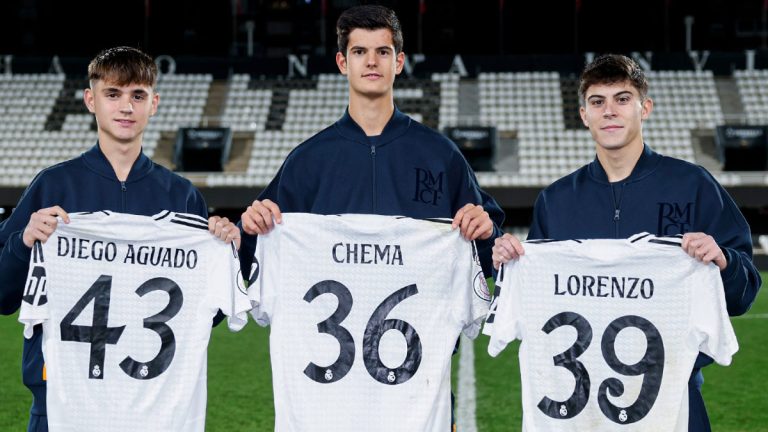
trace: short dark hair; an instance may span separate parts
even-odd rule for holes
[[[150,56],[136,48],[121,46],[103,50],[93,58],[88,67],[88,79],[92,82],[96,80],[108,80],[120,86],[131,84],[149,85],[154,88],[157,82],[158,70],[154,60]]]
[[[355,29],[364,29],[369,30],[390,29],[396,54],[401,52],[403,47],[403,38],[401,25],[394,11],[386,7],[379,5],[361,5],[347,9],[342,13],[337,21],[336,29],[337,35],[337,41],[339,52],[346,56],[346,52],[349,39],[349,34]]]
[[[644,72],[640,66],[631,58],[623,55],[613,54],[605,54],[596,58],[586,66],[580,76],[579,95],[580,103],[584,104],[587,89],[591,86],[597,84],[611,84],[628,81],[638,92],[642,101],[647,97],[648,89],[648,82]]]

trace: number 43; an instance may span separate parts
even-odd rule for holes
[[[103,379],[106,344],[117,344],[126,326],[108,327],[112,276],[102,274],[82,296],[65,316],[60,324],[61,340],[86,343],[90,344],[89,379]],[[146,281],[137,288],[136,293],[141,297],[153,291],[166,291],[169,296],[169,304],[156,315],[143,319],[144,327],[157,333],[161,340],[161,347],[156,357],[147,362],[139,362],[129,356],[120,362],[119,366],[127,375],[140,380],[152,379],[163,373],[172,362],[175,352],[175,338],[172,330],[166,323],[180,311],[183,303],[183,296],[180,287],[170,279],[158,277]],[[75,320],[92,301],[94,305],[93,310],[91,326],[73,325]]]

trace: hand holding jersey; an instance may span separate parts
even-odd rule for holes
[[[687,382],[699,351],[728,366],[738,345],[727,314],[722,280],[716,266],[702,264],[684,254],[678,238],[659,238],[646,234],[627,240],[545,241],[525,244],[528,253],[500,269],[497,283],[498,295],[494,300],[483,332],[491,337],[487,351],[494,357],[514,339],[522,340],[519,352],[523,392],[523,429],[529,431],[612,431],[619,427],[628,431],[688,431],[688,399]]]
[[[32,214],[23,234],[23,239],[24,243],[27,247],[32,248],[35,241],[39,241],[44,244],[54,232],[58,226],[59,218],[63,222],[68,224],[70,221],[68,213],[59,206],[53,206],[47,208],[41,209]],[[234,242],[237,249],[239,250],[240,244],[240,231],[236,225],[225,217],[211,216],[208,220],[208,230],[215,237],[227,243]]]
[[[212,319],[220,309],[228,318],[230,329],[236,331],[245,326],[251,305],[247,298],[234,245],[219,242],[209,235],[206,219],[194,215],[166,212],[150,217],[108,212],[72,213],[70,223],[60,225],[45,244],[35,243],[19,319],[25,326],[24,335],[29,338],[35,325],[43,325],[43,354],[46,362],[48,422],[52,431],[202,431],[205,425],[207,349]]]
[[[53,206],[48,208],[40,209],[32,214],[28,223],[24,230],[22,238],[25,246],[31,249],[36,241],[46,242],[53,233],[57,227],[59,218],[65,223],[69,223],[69,215],[59,206]]]
[[[461,332],[472,338],[477,335],[490,298],[474,245],[461,238],[450,226],[450,220],[421,220],[402,217],[354,214],[336,215],[316,215],[304,213],[282,214],[283,222],[258,240],[248,292],[253,303],[258,305],[251,313],[258,323],[271,326],[270,343],[274,391],[276,431],[431,431],[444,432],[451,428],[450,370],[453,348]]]
[[[692,232],[690,233],[685,233],[682,238],[682,247],[687,254],[705,264],[712,262],[722,271],[727,267],[727,260],[721,249],[712,236],[701,232]],[[500,264],[505,264],[513,260],[517,259],[525,253],[522,243],[512,234],[506,233],[501,237],[497,238],[492,249],[492,256],[494,268],[499,269]]]
[[[451,228],[454,229],[459,228],[462,237],[469,241],[478,239],[483,240],[487,239],[493,234],[494,226],[489,214],[482,206],[469,203],[458,210],[453,218]],[[275,223],[282,224],[282,214],[278,204],[268,199],[262,201],[256,200],[241,214],[241,223],[244,231],[250,235],[261,235],[270,232],[274,227]]]

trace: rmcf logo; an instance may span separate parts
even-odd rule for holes
[[[690,202],[683,205],[676,203],[658,203],[659,208],[658,219],[657,235],[662,236],[667,236],[679,234],[684,234],[691,230],[692,222],[692,207],[693,203]]]
[[[419,202],[427,204],[437,205],[439,200],[443,194],[443,172],[441,172],[435,176],[432,172],[426,169],[415,168],[416,174],[416,178],[415,191],[413,201]]]

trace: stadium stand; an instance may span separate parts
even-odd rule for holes
[[[571,74],[544,70],[515,72],[480,72],[474,77],[462,77],[454,73],[435,73],[423,78],[407,77],[396,80],[395,101],[401,110],[436,130],[462,125],[493,126],[499,136],[495,171],[477,172],[478,181],[487,189],[500,193],[503,207],[510,200],[503,195],[511,188],[527,188],[531,197],[537,190],[594,158],[593,142],[578,116],[577,79]],[[234,73],[225,79],[215,79],[211,73],[162,74],[157,87],[161,95],[160,109],[146,131],[144,153],[173,169],[172,157],[176,131],[181,127],[225,126],[233,129],[232,157],[223,172],[185,174],[201,188],[239,188],[248,191],[266,186],[291,149],[340,117],[346,106],[347,80],[339,74],[324,73],[293,79]],[[738,188],[747,185],[765,188],[768,183],[767,172],[725,172],[714,143],[715,127],[727,123],[768,125],[768,70],[752,70],[734,70],[730,76],[715,76],[711,70],[655,70],[648,73],[655,105],[652,119],[645,124],[645,138],[660,152],[705,166],[726,187]],[[82,104],[82,89],[88,84],[84,79],[60,74],[0,74],[0,94],[7,102],[0,110],[0,188],[24,188],[40,169],[79,154],[96,141],[95,121]],[[527,230],[523,225],[507,228],[524,237]],[[764,232],[756,232],[756,252],[767,250],[757,238]],[[751,196],[740,197],[736,199],[750,202]]]
[[[502,166],[489,173],[479,173],[481,182],[494,186],[544,185],[584,164],[594,157],[592,140],[578,118],[575,79],[552,71],[479,73],[475,81],[450,73],[433,73],[429,79],[404,79],[397,82],[395,97],[400,109],[435,129],[471,123],[495,127],[501,138],[500,145],[512,146],[517,161],[514,168]],[[227,80],[217,83],[226,92],[220,107],[211,109],[214,80],[211,74],[164,74],[160,79],[161,108],[150,124],[145,139],[145,153],[162,161],[169,161],[171,157],[156,152],[162,140],[172,142],[177,128],[214,125],[228,127],[251,143],[243,169],[210,174],[203,180],[212,186],[242,182],[242,186],[263,186],[293,147],[336,120],[346,107],[346,80],[339,74],[321,74],[305,79],[254,78],[246,74],[234,74]],[[84,107],[81,98],[85,80],[67,78],[61,74],[9,74],[0,76],[1,94],[10,102],[0,109],[0,150],[2,154],[0,185],[17,186],[26,184],[39,169],[53,162],[75,156],[95,140],[95,123]],[[704,165],[725,185],[749,182],[766,183],[765,173],[722,173],[715,154],[696,146],[696,135],[712,136],[715,127],[726,122],[712,70],[697,71],[650,71],[655,108],[652,120],[645,124],[645,136],[659,152]],[[768,70],[736,71],[733,76],[747,124],[768,124]],[[476,88],[476,101],[468,103],[461,94],[462,87]],[[465,104],[478,108],[467,114]]]

